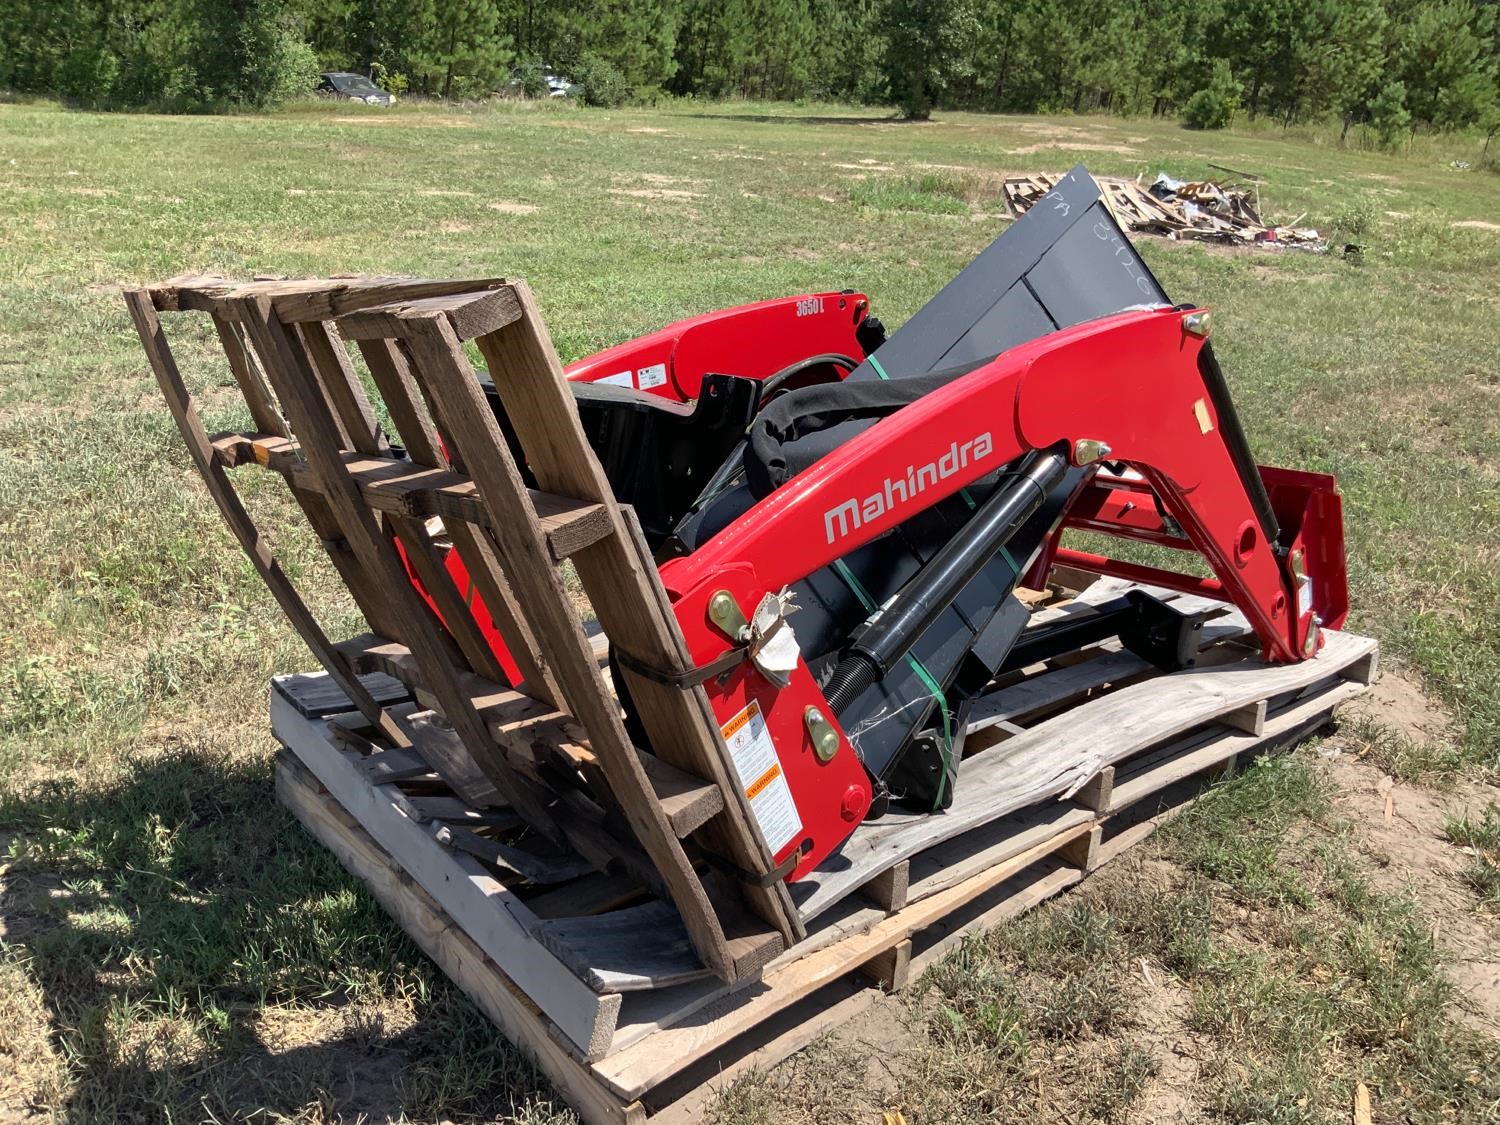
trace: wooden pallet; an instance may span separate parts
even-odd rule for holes
[[[1377,646],[1365,638],[1332,632],[1318,658],[1295,666],[1268,666],[1242,644],[1244,621],[1222,607],[1205,629],[1199,669],[1165,676],[1108,643],[1002,682],[975,712],[953,808],[938,817],[889,816],[862,826],[841,853],[792,889],[808,936],[770,962],[754,983],[726,984],[702,967],[671,907],[622,875],[571,874],[556,851],[534,850],[537,838],[496,823],[495,811],[466,806],[410,751],[382,747],[359,713],[330,716],[326,676],[280,678],[272,693],[273,729],[286,748],[277,764],[279,798],[365,882],[402,926],[513,1040],[532,1054],[589,1122],[689,1117],[714,1083],[785,1056],[936,959],[972,930],[997,923],[1071,885],[1148,834],[1165,796],[1192,791],[1242,758],[1293,742],[1327,721],[1336,706],[1364,689],[1376,670]],[[1076,599],[1036,610],[1034,620],[1083,612],[1119,594],[1119,584],[1102,582]],[[1196,609],[1195,599],[1157,592]]]
[[[605,872],[625,871],[676,909],[696,963],[725,983],[755,978],[766,963],[806,933],[784,884],[760,885],[774,864],[737,783],[705,693],[626,672],[652,753],[633,747],[597,654],[564,587],[560,566],[570,560],[610,642],[665,680],[692,667],[687,648],[632,512],[618,504],[586,439],[567,382],[524,282],[379,279],[234,283],[196,277],[126,292],[126,301],[153,370],[211,497],[292,624],[382,745],[414,755],[458,798],[477,809],[500,807],[554,847]],[[370,633],[339,644],[331,641],[274,558],[226,471],[249,464],[280,473],[370,625]],[[195,312],[209,317],[257,431],[208,436],[163,332],[160,312]],[[455,550],[521,669],[512,684],[483,637],[444,561]],[[396,712],[359,677],[375,669],[404,684],[421,705]],[[504,428],[487,401],[464,346],[471,341],[484,358],[504,406]],[[350,347],[361,359],[390,423],[382,423]],[[408,569],[420,579],[430,602],[410,584]]]

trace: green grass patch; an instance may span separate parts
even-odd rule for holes
[[[752,104],[602,112],[542,105],[361,113],[318,104],[271,116],[169,118],[82,113],[34,103],[0,105],[0,490],[0,831],[13,840],[0,1016],[38,1105],[75,1119],[236,1117],[557,1116],[557,1102],[325,855],[271,807],[263,696],[268,675],[312,663],[207,502],[161,401],[119,297],[119,287],[193,270],[311,275],[342,273],[528,277],[562,356],[571,359],[685,316],[744,301],[849,286],[865,290],[885,323],[897,327],[1000,232],[997,181],[1019,167],[1064,171],[1076,156],[1051,119],[945,114],[921,128],[891,123],[883,112]],[[1499,375],[1500,234],[1464,223],[1495,221],[1496,179],[1448,165],[1457,153],[1421,137],[1404,158],[1336,148],[1326,131],[1253,125],[1188,136],[1170,121],[1072,118],[1104,145],[1086,152],[1100,174],[1207,176],[1213,162],[1262,174],[1262,210],[1357,241],[1359,257],[1224,251],[1142,238],[1140,249],[1172,295],[1216,308],[1216,345],[1259,460],[1339,474],[1348,518],[1353,627],[1377,635],[1456,716],[1452,746],[1408,746],[1382,734],[1372,756],[1404,777],[1481,777],[1500,769]],[[1253,771],[1220,791],[1218,821],[1187,819],[1177,843],[1187,875],[1169,892],[1005,936],[973,956],[1001,967],[949,980],[949,1029],[931,1034],[954,1053],[908,1060],[931,1089],[929,1117],[1059,1117],[1022,1090],[1052,1058],[1074,1078],[1067,1110],[1078,1120],[1125,1115],[1151,1068],[1129,1049],[1129,986],[1084,963],[1144,956],[1191,985],[1260,994],[1254,976],[1290,970],[1297,914],[1318,915],[1331,892],[1327,872],[1277,852],[1292,824],[1327,819],[1316,784],[1303,776]],[[1270,1051],[1213,1081],[1246,1120],[1290,1104],[1339,1105],[1354,1065],[1336,1054],[1303,1080]],[[1460,1120],[1478,1120],[1475,1098],[1446,1092],[1463,1052],[1429,1019],[1359,1060],[1380,1081],[1441,1090]],[[211,430],[247,424],[208,326],[187,321],[178,360]],[[309,534],[273,534],[280,557],[334,637],[352,635],[360,623]],[[242,471],[237,479],[268,528],[298,525],[280,482]],[[350,1058],[391,1057],[399,1073],[345,1081]],[[1353,966],[1356,951],[1313,934],[1320,958]],[[273,1036],[271,1028],[304,1020],[321,1031]],[[317,1039],[348,1010],[337,1049]],[[1124,1090],[1120,1106],[1088,1101],[1098,1089]],[[1043,989],[1048,973],[1080,978],[1067,989]],[[1254,931],[1243,948],[1225,937],[1243,924]]]
[[[1459,846],[1470,850],[1473,858],[1466,871],[1466,877],[1484,905],[1490,908],[1500,908],[1500,807],[1491,801],[1479,817],[1466,814],[1449,819],[1445,825],[1445,832],[1450,841]]]
[[[849,202],[858,206],[890,211],[948,215],[968,213],[966,198],[969,188],[961,178],[938,173],[894,177],[872,172],[848,191]]]

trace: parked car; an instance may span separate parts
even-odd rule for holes
[[[328,72],[320,75],[318,93],[343,100],[359,101],[367,104],[389,106],[396,100],[393,94],[376,86],[367,76],[350,72]]]
[[[550,67],[542,66],[541,76],[546,88],[546,98],[563,98],[581,95],[582,89],[580,85],[565,77],[558,75]],[[508,84],[509,89],[517,95],[523,92],[527,81],[519,69],[513,72]]]

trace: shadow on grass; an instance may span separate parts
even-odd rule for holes
[[[269,759],[182,746],[129,765],[112,783],[94,788],[55,783],[0,795],[0,838],[10,840],[0,897],[0,966],[13,981],[27,977],[41,1003],[32,1020],[50,1023],[52,1074],[17,1075],[33,1107],[75,1120],[241,1119],[252,1116],[321,1118],[496,1117],[546,1122],[563,1116],[562,1106],[536,1072],[408,940],[334,858],[273,801]]]

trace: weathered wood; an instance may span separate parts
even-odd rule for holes
[[[902,861],[879,873],[859,888],[860,894],[890,914],[905,908],[908,900],[910,863]]]
[[[874,980],[879,986],[887,991],[898,991],[905,988],[909,981],[909,972],[913,946],[910,938],[905,938],[892,947],[877,954],[859,967],[858,971]]]
[[[500,329],[520,318],[522,311],[513,289],[506,287],[494,291],[424,298],[372,307],[340,317],[339,326],[345,336],[353,340],[402,338],[414,331],[420,331],[419,324],[439,316],[458,340],[468,340]]]
[[[357,679],[346,660],[338,653],[276,560],[214,454],[212,446],[164,336],[149,291],[130,288],[123,296],[160,388],[192,458],[214,503],[228,526],[293,627],[360,712],[384,734],[398,744],[406,745],[407,737]]]
[[[473,707],[486,724],[494,740],[505,748],[514,763],[526,762],[533,770],[542,760],[559,753],[576,761],[594,758],[586,734],[572,717],[521,693],[467,674],[460,677]],[[678,839],[685,837],[724,808],[722,791],[716,786],[686,773],[646,752],[632,747],[651,790]],[[400,682],[415,686],[422,695],[420,671],[408,648],[372,635],[362,635],[338,646],[358,670],[377,669]],[[445,722],[429,713],[411,716],[410,722],[433,730],[432,749],[441,753],[446,745],[458,746]],[[460,777],[459,786],[477,784],[478,778]],[[448,769],[458,769],[456,760]]]
[[[1105,766],[1078,790],[1072,798],[1075,802],[1098,813],[1109,811],[1116,770],[1115,766]]]
[[[479,498],[473,481],[459,473],[403,461],[372,457],[345,451],[338,456],[366,503],[376,511],[424,519],[434,516],[488,527],[492,517]],[[530,500],[554,561],[561,561],[611,533],[601,505],[532,490]],[[287,439],[248,434],[221,434],[212,439],[217,455],[229,467],[254,463],[281,473],[293,486],[325,493],[324,485],[304,457],[298,443]]]
[[[617,909],[639,900],[644,893],[641,884],[627,876],[596,873],[572,881],[564,885],[527,898],[527,905],[535,915],[543,920],[589,916]]]
[[[529,467],[541,488],[604,503],[615,524],[615,533],[573,556],[574,565],[607,635],[634,654],[664,670],[679,671],[692,666],[685,643],[633,518],[627,520],[614,500],[603,471],[587,443],[560,365],[525,282],[513,285],[524,315],[510,326],[476,340],[504,406],[517,431]],[[698,842],[748,871],[762,875],[772,869],[772,859],[749,811],[748,803],[734,778],[718,727],[701,688],[685,692],[627,673],[631,695],[655,752],[665,761],[720,786],[728,802],[724,816],[713,819],[697,835]],[[752,909],[791,943],[805,933],[783,884],[770,888],[746,888],[743,892]]]
[[[731,994],[702,1010],[689,1022],[660,1031],[624,1049],[610,1053],[595,1064],[594,1071],[619,1097],[634,1100],[694,1059],[701,1058],[786,1005],[849,972],[1009,878],[1055,849],[1057,842],[1047,841],[954,887],[909,906],[904,912],[879,921],[864,933],[793,961],[765,975],[763,991],[741,997]]]
[[[266,296],[236,297],[235,304],[284,406],[310,466],[369,580],[382,589],[390,608],[401,622],[401,637],[417,657],[430,688],[466,750],[510,804],[536,828],[556,840],[561,833],[530,783],[518,776],[492,742],[486,728],[457,684],[455,663],[446,636],[410,584],[393,545],[363,502],[356,485],[344,468],[333,419],[317,394],[309,361],[289,328],[279,320]]]
[[[435,837],[440,844],[458,849],[493,866],[502,867],[532,883],[543,885],[560,884],[594,871],[593,864],[579,856],[548,857],[480,835],[466,828],[450,824],[438,830]]]
[[[283,692],[306,718],[316,719],[350,711],[353,706],[351,698],[338,682],[325,673],[288,675],[279,681]],[[360,682],[372,698],[384,707],[410,700],[412,694],[406,685],[393,677],[377,671],[359,675]]]
[[[272,727],[284,744],[391,858],[463,928],[463,932],[528,995],[548,998],[550,1017],[585,1056],[601,1054],[610,1042],[620,1001],[597,995],[529,935],[535,923],[522,901],[499,882],[485,875],[465,875],[457,857],[443,848],[421,825],[401,814],[380,791],[391,787],[374,787],[355,765],[328,744],[320,725],[302,718],[278,691],[271,692]]]
[[[590,649],[538,531],[529,494],[459,342],[444,319],[415,320],[407,342],[419,366],[435,420],[462,457],[492,515],[491,528],[503,563],[570,707],[588,732],[591,746],[632,829],[667,884],[704,963],[728,980],[736,979],[736,966],[729,960],[722,926],[659,805],[648,797],[650,785],[625,732],[616,704],[609,698]],[[577,448],[565,450],[572,457],[579,450],[591,456],[579,430]],[[541,421],[512,418],[520,432]],[[619,538],[614,534],[587,550],[596,550]],[[569,400],[569,420],[579,425]],[[520,515],[515,519],[504,519],[501,513]],[[606,497],[587,496],[602,503]],[[493,341],[498,333],[480,339]]]

